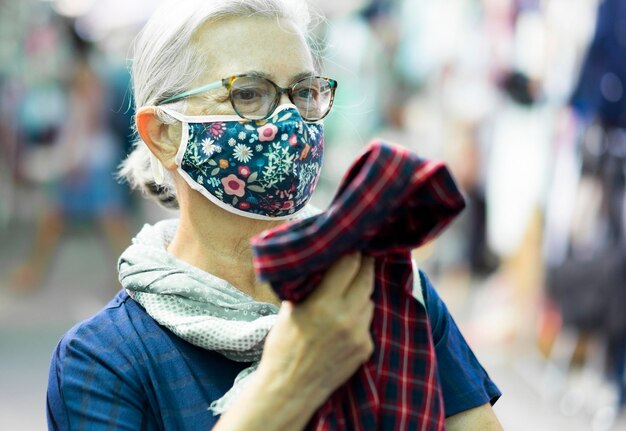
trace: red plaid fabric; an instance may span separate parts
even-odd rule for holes
[[[374,316],[371,329],[376,349],[370,360],[319,409],[308,426],[309,430],[445,430],[443,403],[437,376],[436,360],[429,322],[424,309],[412,296],[413,279],[410,250],[432,239],[464,208],[464,201],[448,171],[441,163],[421,159],[404,148],[374,141],[349,169],[329,209],[316,216],[267,231],[252,239],[255,267],[259,278],[269,282],[281,299],[297,302],[303,300],[318,284],[326,269],[341,256],[358,250],[375,258]]]

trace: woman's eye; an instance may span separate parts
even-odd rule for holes
[[[236,92],[233,96],[238,100],[243,101],[252,101],[256,99],[259,95],[258,91],[251,89],[241,89]]]
[[[318,94],[317,91],[311,88],[305,88],[307,89],[302,89],[297,92],[297,97],[304,99],[316,99]]]

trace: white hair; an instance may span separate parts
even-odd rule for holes
[[[193,37],[201,26],[207,22],[227,17],[256,15],[289,19],[300,29],[308,42],[314,59],[318,60],[316,46],[311,35],[312,21],[309,7],[305,0],[166,0],[155,12],[135,39],[132,67],[132,77],[135,105],[136,109],[146,106],[152,106],[168,97],[186,91],[201,74],[205,67],[204,59],[193,49]],[[120,166],[119,177],[126,180],[134,188],[140,189],[166,207],[175,209],[178,205],[172,178],[166,171],[163,183],[159,185],[155,181],[150,166],[150,151],[145,143],[139,139],[135,143],[133,151]],[[160,120],[167,124],[173,123],[173,119],[161,111],[157,110]],[[185,104],[184,100],[173,105],[178,110],[184,110]]]

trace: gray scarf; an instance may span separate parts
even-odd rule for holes
[[[242,390],[257,367],[261,356],[265,338],[275,322],[278,309],[275,305],[256,301],[224,280],[177,259],[166,250],[178,227],[178,219],[160,221],[154,225],[145,225],[132,242],[131,246],[121,255],[118,264],[120,282],[132,298],[144,307],[147,313],[158,322],[186,341],[205,349],[218,352],[232,360],[242,362],[252,362],[251,366],[243,370],[237,377],[232,388],[221,398],[213,402],[209,408],[215,414],[223,413]],[[320,211],[309,205],[296,218],[306,218]]]

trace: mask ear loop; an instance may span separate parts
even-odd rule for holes
[[[154,181],[158,185],[162,185],[164,182],[164,169],[161,163],[151,151],[150,153],[150,163],[151,171]]]

